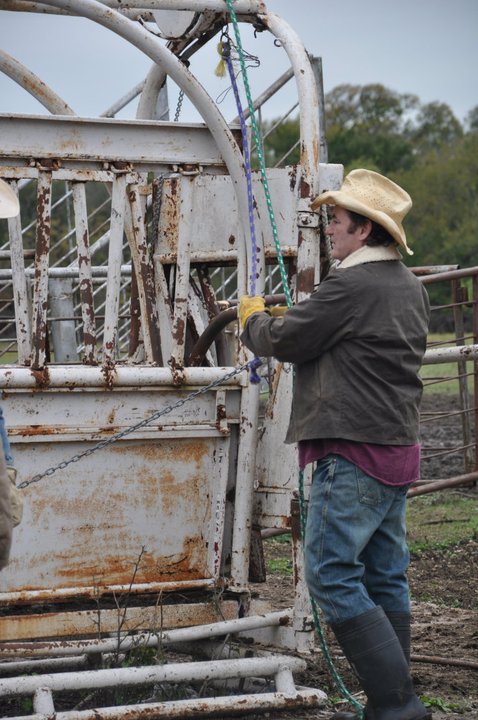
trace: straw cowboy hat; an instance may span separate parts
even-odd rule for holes
[[[364,216],[385,228],[399,245],[403,247],[410,256],[414,252],[408,247],[402,221],[412,206],[412,200],[406,191],[389,179],[373,171],[362,169],[357,169],[350,172],[344,180],[341,189],[337,191],[326,191],[314,199],[311,204],[312,211],[324,204],[336,205]]]
[[[6,182],[0,179],[0,218],[7,218],[16,216],[19,212],[19,203],[16,194]]]

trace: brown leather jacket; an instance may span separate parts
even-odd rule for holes
[[[370,443],[398,445],[414,444],[418,440],[419,406],[423,386],[418,375],[425,349],[429,318],[428,296],[422,284],[395,255],[386,260],[388,248],[363,248],[345,260],[341,267],[332,271],[309,298],[290,309],[281,320],[264,313],[251,315],[241,338],[245,345],[259,356],[271,356],[296,365],[291,417],[286,439],[288,443],[317,438],[338,438]]]

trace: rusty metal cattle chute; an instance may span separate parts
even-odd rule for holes
[[[209,40],[228,20],[222,2],[152,2],[137,23],[130,6],[121,12],[91,0],[57,1],[4,9],[72,12],[108,27],[145,52],[155,62],[149,75],[129,96],[141,92],[136,121],[80,117],[30,71],[2,53],[1,68],[40,98],[52,116],[1,116],[0,173],[20,196],[21,216],[8,222],[7,268],[0,270],[0,281],[11,284],[14,334],[4,348],[8,363],[0,368],[3,403],[26,501],[24,521],[16,534],[11,563],[0,579],[0,635],[2,654],[16,670],[39,674],[34,688],[6,678],[0,689],[3,698],[24,692],[32,696],[37,716],[58,712],[54,696],[64,688],[143,682],[146,676],[164,683],[168,674],[99,671],[76,681],[65,676],[69,667],[82,667],[82,656],[109,655],[101,643],[113,633],[116,654],[129,653],[128,644],[175,642],[258,631],[278,643],[295,647],[309,643],[311,627],[307,602],[299,591],[296,606],[279,615],[250,600],[249,561],[252,525],[287,527],[295,481],[295,456],[288,451],[270,463],[270,432],[262,434],[262,448],[257,445],[259,391],[241,371],[251,359],[238,342],[236,322],[231,318],[206,342],[210,325],[245,292],[252,251],[247,243],[247,199],[239,126],[227,122],[183,61],[195,52],[191,40]],[[303,146],[300,166],[268,171],[272,200],[283,210],[277,232],[298,297],[311,291],[316,276],[318,223],[308,207],[309,198],[319,190],[319,130],[316,79],[307,54],[293,31],[259,2],[241,0],[235,6],[244,22],[260,22],[286,49],[298,87]],[[295,688],[291,672],[304,665],[284,656],[277,660],[270,656],[248,668],[240,656],[231,664],[171,668],[171,678],[272,677],[260,687],[268,692],[241,693],[244,710],[324,702],[323,692]],[[165,77],[172,79],[200,112],[207,126],[157,120],[154,113]],[[176,7],[197,12],[197,31],[164,45],[143,21],[152,22],[151,9]],[[257,200],[257,289],[273,288],[275,253],[263,200]],[[167,714],[225,712],[233,707],[234,699],[197,701],[124,707],[110,713]],[[277,371],[276,387],[285,401],[273,424],[275,433],[287,422],[290,374]],[[321,189],[340,184],[341,166],[320,167]],[[101,187],[107,190],[98,206],[104,225],[92,220],[91,192]],[[73,220],[65,240],[56,233],[65,203]],[[33,218],[27,217],[27,201],[37,207]],[[50,666],[60,671],[56,679],[47,678]]]

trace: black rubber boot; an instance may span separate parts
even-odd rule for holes
[[[332,629],[344,653],[354,670],[367,697],[366,720],[430,720],[432,716],[430,711],[425,708],[415,693],[407,662],[396,632],[381,607],[377,607],[342,623],[331,625]],[[335,720],[351,720],[358,715],[339,713],[333,716]]]
[[[410,666],[411,642],[411,616],[409,613],[399,612],[387,612],[386,614],[396,634],[408,664]]]

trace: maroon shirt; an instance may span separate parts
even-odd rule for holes
[[[420,475],[420,444],[394,446],[355,442],[341,439],[317,439],[299,441],[299,464],[301,469],[311,462],[316,462],[331,454],[340,455],[350,462],[356,465],[364,472],[379,481],[387,485],[407,485],[418,480]]]

